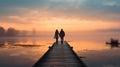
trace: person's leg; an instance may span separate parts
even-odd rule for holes
[[[63,45],[63,38],[61,38],[61,42]]]
[[[64,42],[64,38],[63,36],[63,40]]]
[[[56,44],[58,44],[58,38],[56,38]]]

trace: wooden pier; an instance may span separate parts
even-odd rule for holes
[[[70,46],[67,42],[63,42],[63,43],[62,45],[59,41],[57,45],[57,43],[52,44],[54,45],[48,48],[50,49],[37,61],[39,62],[37,62],[32,66],[35,67],[86,67],[86,66],[75,52],[74,52],[72,47],[70,47]]]

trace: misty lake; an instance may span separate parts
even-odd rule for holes
[[[52,45],[54,41],[55,40],[51,38],[37,37],[8,37],[4,38],[0,38],[0,67],[32,67],[32,66],[48,49],[48,47]],[[118,47],[111,47],[110,45],[106,45],[105,42],[107,41],[103,40],[99,40],[85,39],[87,40],[83,39],[84,40],[76,39],[77,40],[73,39],[74,40],[67,38],[69,39],[66,39],[71,46],[73,46],[73,48],[77,54],[81,57],[84,57],[82,58],[81,58],[86,64],[88,67],[120,67],[120,48]]]

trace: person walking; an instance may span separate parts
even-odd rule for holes
[[[54,37],[56,39],[56,43],[58,43],[59,33],[60,32],[56,29]]]
[[[59,35],[61,39],[61,40],[62,45],[64,40],[65,34],[65,32],[63,30],[62,28]]]

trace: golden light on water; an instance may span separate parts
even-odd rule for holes
[[[94,42],[84,41],[81,41],[77,42],[70,42],[70,45],[75,47],[72,48],[76,51],[80,51],[89,50],[94,50],[98,51],[101,50],[108,49],[108,47],[102,44],[105,44],[103,43]],[[96,46],[96,44],[97,44],[97,45]]]

